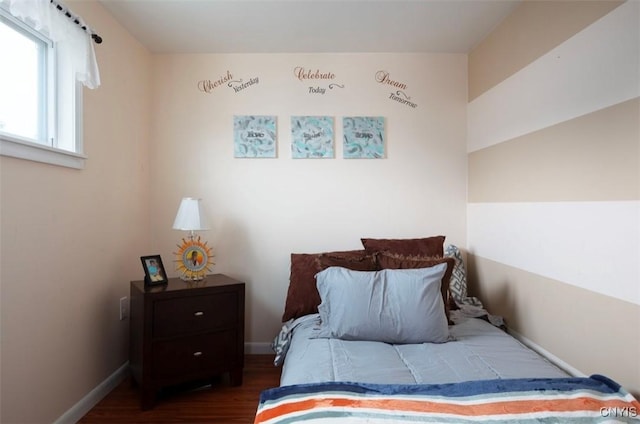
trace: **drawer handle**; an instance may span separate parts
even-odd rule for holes
[[[196,312],[193,314],[196,316],[204,316],[204,312],[200,311]]]
[[[193,356],[197,357],[202,356],[203,352],[202,351],[196,351],[198,352],[194,352],[193,355]]]

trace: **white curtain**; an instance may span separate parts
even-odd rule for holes
[[[36,29],[56,43],[58,62],[64,72],[68,72],[75,80],[92,89],[97,88],[100,84],[100,76],[92,39],[90,34],[80,27],[86,24],[78,17],[80,25],[76,24],[73,20],[64,15],[63,11],[57,10],[55,5],[48,0],[0,0],[7,4],[10,13]],[[58,1],[61,7],[66,7]]]

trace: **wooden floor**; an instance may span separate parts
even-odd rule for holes
[[[129,424],[142,423],[219,423],[223,424],[242,423],[248,424],[253,423],[260,393],[263,389],[279,386],[280,368],[273,365],[273,355],[246,355],[245,360],[243,382],[242,386],[236,387],[229,386],[228,378],[223,377],[210,386],[189,390],[169,391],[161,393],[154,408],[143,412],[140,407],[140,398],[138,389],[128,378],[116,388],[81,419],[78,423],[125,423]]]

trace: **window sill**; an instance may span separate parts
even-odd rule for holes
[[[85,155],[54,148],[27,141],[11,138],[4,136],[0,136],[0,155],[23,159],[33,161],[59,166],[77,169],[84,169],[84,164],[87,157]]]

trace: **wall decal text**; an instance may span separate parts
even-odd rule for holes
[[[376,72],[374,77],[376,82],[384,85],[388,85],[399,89],[390,93],[389,99],[412,108],[417,108],[418,105],[414,102],[411,101],[411,97],[403,90],[407,90],[407,84],[400,81],[391,79],[389,71],[380,70]]]
[[[259,77],[250,78],[250,79],[244,83],[243,79],[231,81],[227,83],[228,87],[229,87],[233,89],[235,93],[237,93],[243,90],[248,87],[250,87],[259,83]]]
[[[212,93],[214,89],[219,87],[231,80],[232,80],[233,76],[229,70],[227,70],[225,75],[223,75],[218,78],[214,80],[207,79],[198,81],[197,86],[200,91],[207,93]]]
[[[378,83],[390,85],[394,87],[398,88],[402,90],[406,90],[407,89],[407,85],[401,82],[397,81],[391,79],[390,76],[389,72],[380,70],[380,71],[376,72],[375,77],[375,79]]]
[[[393,100],[402,104],[404,104],[413,108],[417,108],[417,104],[410,101],[411,97],[406,95],[403,91],[399,90],[395,92],[397,93],[391,93],[389,99]],[[401,95],[405,97],[405,98],[400,97]]]
[[[310,69],[307,69],[303,67],[295,67],[294,72],[295,76],[301,81],[310,80],[330,80],[335,79],[335,74],[331,72],[322,72],[318,69],[314,70]]]
[[[323,88],[319,87],[320,86],[314,87],[310,86],[309,89],[309,93],[312,94],[325,94],[326,90],[327,89]]]
[[[293,71],[295,78],[302,82],[311,82],[313,85],[308,86],[308,94],[316,94],[323,95],[327,93],[327,89],[332,90],[336,88],[345,88],[344,84],[340,84],[335,82],[331,82],[328,86],[321,86],[320,83],[336,80],[336,76],[333,72],[324,70],[307,68],[300,66],[296,66]]]

